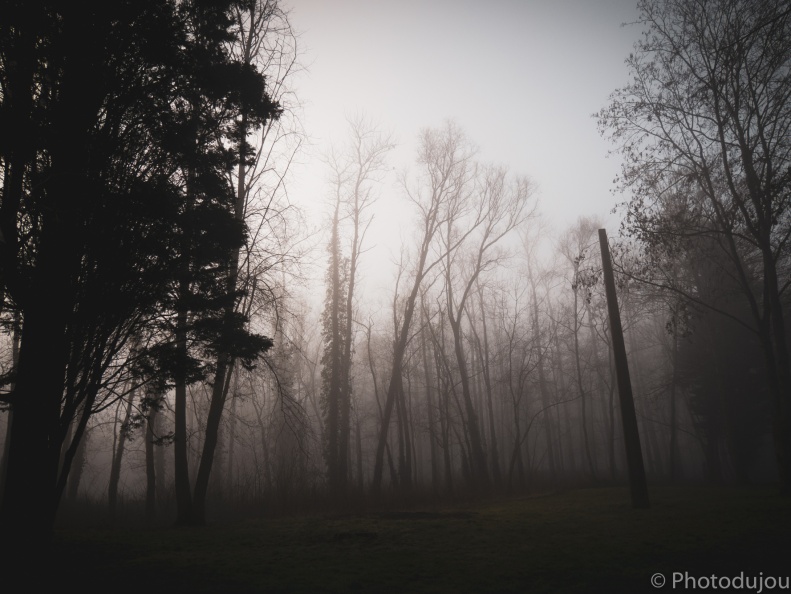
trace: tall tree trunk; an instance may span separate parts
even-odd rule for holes
[[[187,387],[186,383],[187,341],[187,312],[182,306],[177,314],[176,329],[176,354],[179,360],[175,376],[174,425],[174,476],[177,512],[176,525],[189,525],[195,523],[189,471],[188,435],[187,428]],[[182,281],[181,285],[182,296],[187,291],[186,283]]]
[[[340,495],[339,458],[338,440],[339,436],[339,422],[342,386],[342,341],[340,324],[341,302],[341,284],[340,273],[341,261],[339,237],[339,213],[341,201],[340,189],[337,195],[332,223],[330,245],[330,258],[328,306],[329,324],[329,357],[325,362],[324,373],[328,375],[325,399],[326,415],[325,434],[327,439],[326,448],[327,473],[330,492],[335,496]]]
[[[531,285],[533,309],[533,321],[534,333],[538,358],[537,359],[539,382],[539,388],[541,395],[542,406],[544,410],[543,417],[543,421],[545,432],[550,475],[550,479],[554,484],[557,480],[557,473],[553,440],[552,423],[549,393],[545,377],[544,362],[544,349],[540,324],[537,294],[536,287],[532,272],[532,266],[528,270],[529,280]]]
[[[490,457],[494,482],[495,486],[499,489],[502,485],[502,477],[499,459],[500,458],[497,441],[497,434],[495,424],[495,416],[493,402],[493,390],[492,385],[489,354],[488,329],[484,304],[483,291],[483,286],[479,290],[479,308],[480,312],[483,338],[483,344],[477,341],[487,404],[489,420],[490,444]]]
[[[154,522],[156,518],[157,506],[157,478],[155,454],[156,447],[155,441],[158,437],[158,428],[159,408],[153,405],[146,421],[144,433],[145,451],[146,485],[146,519],[149,524]],[[160,477],[160,481],[164,477]]]
[[[459,311],[458,316],[455,320],[449,315],[449,323],[453,334],[454,344],[454,351],[458,367],[462,390],[462,398],[466,415],[466,426],[471,448],[470,455],[471,470],[475,484],[475,488],[488,489],[490,480],[482,436],[477,414],[472,402],[469,373],[464,350],[461,326],[461,311]]]
[[[446,361],[444,343],[444,331],[441,335],[442,343],[438,343],[434,336],[436,375],[441,381],[439,389],[440,409],[439,419],[442,439],[445,485],[446,495],[453,497],[453,470],[451,450],[452,444],[450,438],[452,420],[450,414],[450,385],[451,379],[446,365],[441,364]]]
[[[510,491],[514,486],[514,471],[518,469],[518,478],[517,485],[521,488],[524,484],[524,472],[522,456],[521,452],[522,438],[521,428],[518,414],[515,414],[514,423],[514,443],[511,454],[509,466],[508,481],[508,487]]]
[[[166,498],[169,488],[166,474],[167,464],[166,447],[157,447],[155,450],[155,470],[157,479],[156,488],[157,504],[161,507]],[[158,415],[157,424],[158,435],[163,435],[167,434],[167,430],[169,425],[167,417],[162,415]]]
[[[428,348],[428,339],[426,329],[429,322],[424,304],[421,304],[421,313],[423,330],[421,332],[421,349],[424,377],[426,397],[426,403],[430,451],[430,458],[432,493],[437,496],[439,490],[439,472],[437,454],[436,413],[433,394],[433,380],[429,363]]]
[[[360,496],[364,495],[364,485],[363,462],[363,455],[361,431],[361,420],[359,415],[357,415],[356,422],[356,451],[357,473],[357,488]]]
[[[671,339],[671,361],[672,369],[671,374],[670,397],[670,415],[669,464],[670,482],[676,482],[678,475],[678,459],[677,455],[678,451],[677,438],[677,411],[676,394],[678,379],[678,348],[677,325],[675,315],[672,322]]]
[[[227,453],[227,484],[229,492],[233,493],[235,486],[234,481],[236,480],[235,471],[235,451],[237,418],[237,404],[239,396],[239,373],[237,369],[233,373],[233,383],[234,385],[232,394],[231,411],[229,422],[230,422]]]
[[[588,318],[591,349],[595,379],[597,400],[601,417],[601,426],[605,428],[603,434],[605,437],[610,434],[607,428],[609,417],[606,398],[605,400],[605,387],[604,372],[601,365],[601,360],[599,352],[599,337],[595,329],[595,325],[590,306],[586,304],[586,310]],[[592,404],[594,400],[594,392],[590,391],[591,400]],[[594,434],[594,445],[596,442],[596,437]],[[595,414],[594,419],[593,427],[595,425]]]
[[[359,197],[361,180],[359,179],[354,191],[353,222],[353,235],[349,265],[349,271],[346,291],[345,314],[345,326],[343,330],[343,348],[340,364],[340,397],[339,408],[337,485],[338,493],[342,495],[346,491],[349,471],[347,465],[349,453],[351,401],[351,379],[354,301],[354,296],[360,244],[360,210]]]
[[[593,480],[596,480],[596,472],[589,441],[586,404],[587,402],[587,397],[583,382],[579,342],[579,326],[580,324],[578,316],[578,289],[575,285],[574,292],[574,352],[576,368],[577,385],[580,402],[581,419],[582,439],[585,457],[588,464],[588,470]]]
[[[136,390],[134,388],[127,397],[125,403],[126,405],[123,420],[119,427],[117,411],[116,416],[114,442],[114,446],[108,489],[108,504],[111,523],[115,521],[117,509],[117,498],[123,457],[127,435],[127,430],[131,417]],[[118,405],[124,405],[123,399]]]
[[[406,393],[403,388],[403,381],[397,399],[397,415],[399,431],[399,485],[404,492],[410,492],[412,485],[412,456],[409,419],[406,404]]]
[[[79,488],[83,472],[86,462],[86,453],[90,432],[86,431],[83,435],[78,444],[72,464],[72,468],[68,478],[66,496],[66,500],[72,503],[76,502]]]
[[[565,373],[563,365],[563,360],[557,328],[556,326],[553,333],[554,351],[555,359],[554,366],[557,376],[556,380],[558,392],[557,400],[565,400],[566,394]],[[564,407],[564,417],[566,428],[565,432],[568,438],[568,444],[565,449],[568,454],[568,470],[571,475],[576,471],[576,463],[574,451],[573,433],[571,429],[568,408]],[[560,409],[558,412],[560,423]]]

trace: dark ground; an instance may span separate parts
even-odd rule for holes
[[[315,592],[683,592],[703,591],[672,584],[673,571],[696,577],[776,577],[791,577],[791,502],[770,488],[651,488],[652,509],[632,510],[626,488],[584,489],[532,497],[497,500],[463,507],[415,509],[344,516],[294,517],[211,525],[204,528],[146,530],[140,528],[58,529],[52,549],[60,579],[84,592],[122,593]],[[663,573],[668,583],[656,590],[649,581],[655,573]]]

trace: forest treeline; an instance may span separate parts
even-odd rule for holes
[[[376,302],[363,272],[381,264],[367,260],[375,239],[367,234],[391,171],[392,137],[363,116],[349,119],[347,141],[328,150],[326,232],[321,238],[323,283],[301,275],[308,239],[300,212],[287,201],[288,173],[302,138],[290,84],[300,58],[287,13],[273,0],[226,2],[148,0],[108,3],[5,2],[0,31],[0,104],[2,327],[2,523],[10,541],[35,544],[50,534],[59,508],[104,504],[111,522],[121,507],[139,503],[148,519],[198,525],[231,509],[267,514],[311,505],[350,506],[391,496],[441,499],[577,485],[626,483],[626,465],[597,233],[603,219],[586,215],[559,232],[545,225],[531,179],[478,160],[472,141],[454,121],[420,131],[413,165],[397,177],[395,193],[411,217],[387,294]],[[727,482],[777,481],[785,494],[791,480],[791,376],[786,329],[791,158],[791,4],[777,0],[641,0],[638,11],[645,34],[626,63],[631,82],[615,92],[596,120],[623,158],[621,236],[611,245],[648,482],[696,481]]]

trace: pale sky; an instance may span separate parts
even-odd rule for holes
[[[326,172],[318,158],[330,143],[344,141],[345,115],[361,110],[393,132],[399,146],[391,155],[391,165],[398,170],[413,163],[420,128],[440,126],[448,117],[454,119],[477,145],[481,161],[507,166],[512,172],[530,176],[539,188],[541,209],[555,229],[562,230],[582,215],[600,215],[613,235],[617,231],[617,218],[608,213],[619,199],[611,193],[613,179],[618,172],[618,160],[606,157],[610,145],[600,137],[592,114],[606,106],[609,94],[629,80],[624,62],[640,33],[639,25],[620,27],[636,18],[635,0],[298,0],[284,0],[293,27],[299,32],[306,72],[299,77],[295,91],[304,105],[301,119],[313,145],[292,177],[291,198],[318,217],[327,213]],[[380,258],[403,236],[397,214],[406,207],[393,178],[384,180],[377,209],[377,249],[371,257]]]

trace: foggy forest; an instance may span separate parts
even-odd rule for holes
[[[617,171],[604,191],[606,203],[561,203],[533,164],[494,161],[475,123],[449,113],[414,129],[397,129],[383,112],[337,87],[344,109],[334,114],[333,134],[316,135],[304,105],[324,98],[300,94],[312,71],[299,16],[285,0],[148,0],[68,3],[3,0],[0,23],[0,565],[16,586],[55,573],[86,591],[255,592],[628,592],[701,588],[788,589],[791,516],[791,324],[787,324],[791,265],[791,3],[787,0],[640,0],[630,4],[632,49],[608,67],[620,81],[585,119]],[[614,282],[608,295],[603,257],[611,258]],[[569,157],[562,175],[583,178]],[[39,558],[38,578],[20,567]],[[537,86],[533,94],[562,92]]]

